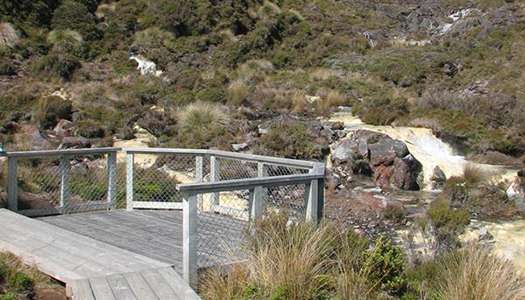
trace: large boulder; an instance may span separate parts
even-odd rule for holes
[[[366,130],[357,130],[352,133],[346,138],[335,144],[332,149],[332,161],[335,169],[347,174],[355,174],[367,176],[372,176],[376,185],[381,187],[392,186],[402,189],[409,190],[417,190],[420,188],[418,182],[418,177],[422,169],[422,165],[410,153],[406,145],[402,141],[396,140],[384,134]]]

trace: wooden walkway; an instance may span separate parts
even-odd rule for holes
[[[173,269],[173,264],[157,260],[59,227],[51,224],[17,214],[5,209],[0,209],[0,250],[11,252],[20,257],[27,264],[34,265],[41,271],[66,284],[68,291],[72,292],[72,298],[81,300],[88,299],[106,300],[127,299],[199,299],[195,293]],[[107,226],[103,222],[100,226]]]
[[[173,266],[178,273],[182,275],[182,210],[135,210],[131,211],[117,210],[108,212],[104,211],[54,216],[39,218],[40,220],[87,237],[136,253]],[[199,228],[198,267],[203,268],[220,265],[228,265],[242,260],[242,255],[238,253],[243,236],[242,232],[246,226],[246,222],[227,217],[214,214],[199,214]]]

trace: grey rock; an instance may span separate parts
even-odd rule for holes
[[[250,146],[246,143],[241,143],[239,144],[232,144],[231,146],[233,150],[237,152],[245,150]]]

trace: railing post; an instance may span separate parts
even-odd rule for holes
[[[263,192],[262,194],[263,188],[259,186],[249,190],[249,194],[250,216],[250,221],[254,221],[254,222],[262,216],[264,211],[264,203]]]
[[[203,180],[203,157],[199,155],[195,157],[195,179],[194,177],[195,182],[202,182]]]
[[[60,206],[59,211],[63,214],[67,213],[67,208],[70,194],[69,181],[70,161],[70,157],[66,156],[61,156],[59,165],[60,177]]]
[[[220,180],[220,163],[216,156],[212,155],[211,157],[210,155],[210,182],[215,182]],[[216,206],[220,204],[220,193],[217,192],[212,194],[212,207]]]
[[[17,188],[17,158],[13,157],[8,157],[8,180],[7,184],[8,202],[8,209],[14,211],[18,211]]]
[[[198,239],[197,225],[198,227],[197,200],[197,195],[195,194],[183,193],[183,276],[186,282],[193,288],[197,288],[198,278],[197,270],[198,271],[197,261],[198,259],[197,253]]]
[[[134,184],[134,153],[127,152],[126,155],[126,210],[130,211],[133,210],[134,190],[133,188]]]
[[[108,175],[108,188],[107,195],[108,209],[114,209],[116,206],[116,190],[117,168],[117,159],[116,152],[109,152],[108,155],[107,159]]]
[[[318,180],[313,180],[305,185],[306,209],[306,221],[317,223],[319,220],[319,207],[318,203],[319,199],[319,184]]]
[[[261,186],[257,186],[252,190],[250,190],[250,205],[251,207],[250,212],[251,220],[255,220],[262,216],[263,212],[264,212],[266,192],[267,189]],[[261,162],[258,162],[257,175],[259,177],[263,177],[267,175],[265,164]]]

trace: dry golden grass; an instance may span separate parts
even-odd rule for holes
[[[465,180],[466,183],[471,186],[474,186],[485,181],[487,181],[490,175],[485,172],[478,167],[472,164],[467,164],[464,168],[463,172],[463,176]]]
[[[203,275],[200,282],[200,296],[204,299],[240,299],[249,283],[249,275],[246,267],[241,265],[231,266],[231,269],[224,271],[216,270],[212,269]]]
[[[440,299],[455,300],[512,300],[525,299],[525,283],[524,278],[517,273],[511,263],[500,259],[496,257],[488,251],[484,249],[470,245],[457,253],[451,255],[445,260],[443,273],[441,275],[441,281],[438,286],[438,293]]]
[[[299,90],[298,90],[293,93],[293,94],[291,98],[292,100],[292,108],[293,112],[298,113],[305,113],[308,109],[308,103],[306,99],[306,95],[303,91]]]
[[[228,86],[227,93],[228,104],[230,104],[236,106],[240,105],[246,99],[250,92],[250,88],[244,81],[240,80],[235,80]]]
[[[260,225],[249,244],[248,251],[249,262],[247,266],[253,280],[259,284],[262,290],[269,291],[273,294],[279,290],[285,291],[288,299],[312,299],[325,286],[324,277],[328,270],[334,265],[330,257],[333,252],[333,244],[336,240],[336,232],[332,226],[322,226],[318,228],[311,224],[303,223],[287,227],[285,219],[276,222],[272,220]]]

